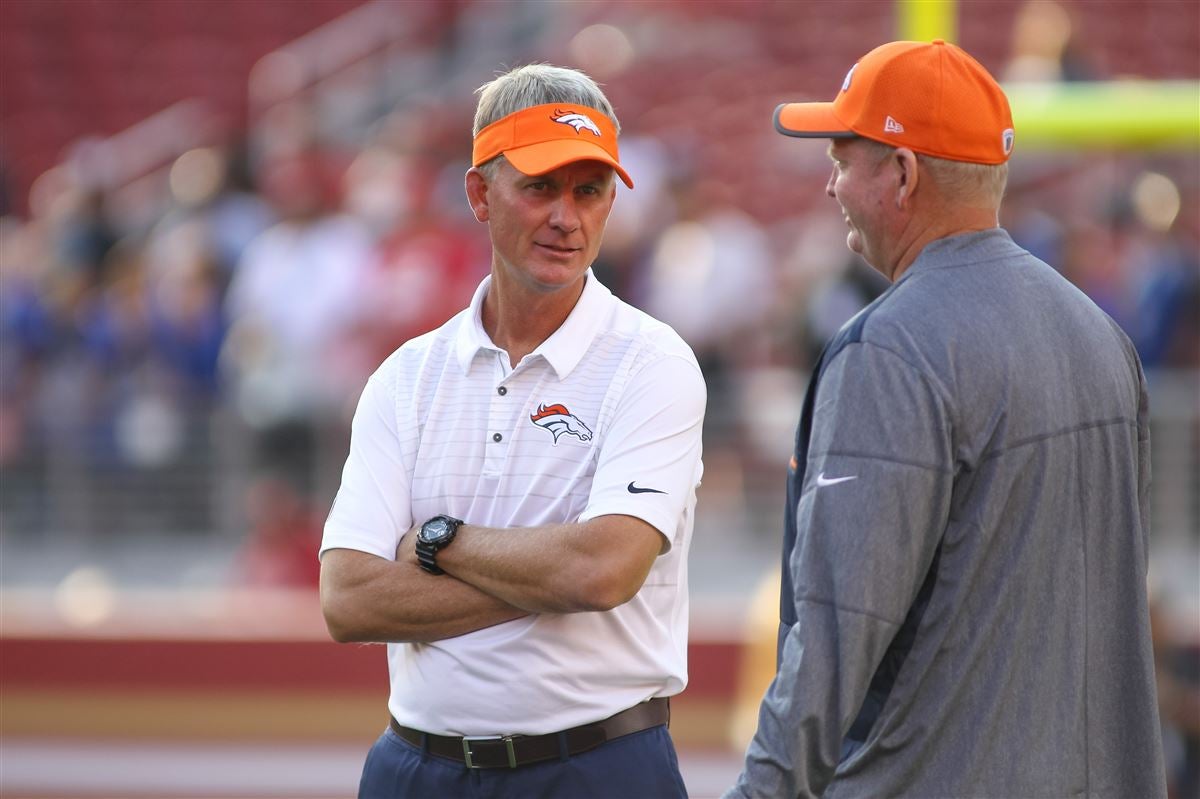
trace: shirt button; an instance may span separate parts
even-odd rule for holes
[[[506,395],[507,393],[507,388],[501,385],[498,389],[498,394],[502,396]]]
[[[502,441],[503,436],[499,433],[495,433],[492,437],[494,442],[498,442]]]

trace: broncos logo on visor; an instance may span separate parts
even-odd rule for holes
[[[581,441],[589,441],[593,436],[592,431],[579,418],[575,416],[562,404],[555,404],[548,406],[541,404],[537,412],[529,417],[532,423],[551,432],[556,446],[560,437],[565,434],[573,435]]]
[[[602,136],[602,133],[598,126],[587,116],[581,113],[557,111],[555,116],[551,116],[553,121],[568,125],[575,129],[576,133],[580,133],[584,129],[588,130],[598,137]]]

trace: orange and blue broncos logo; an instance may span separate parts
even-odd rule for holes
[[[575,130],[577,134],[585,129],[591,132],[597,137],[602,137],[602,132],[593,120],[584,114],[556,109],[555,114],[551,117],[553,121],[571,126]]]
[[[574,415],[562,404],[553,404],[549,406],[541,404],[536,413],[531,415],[530,419],[533,424],[548,430],[553,435],[555,447],[561,435],[568,434],[574,436],[584,442],[589,441],[593,436],[592,431],[579,418]]]

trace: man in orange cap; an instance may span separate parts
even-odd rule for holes
[[[391,722],[367,758],[359,790],[362,797],[682,797],[686,794],[667,727],[669,698],[686,685],[687,558],[701,467],[701,429],[706,397],[704,381],[691,350],[672,330],[614,297],[591,273],[619,180],[633,186],[618,157],[618,122],[608,100],[590,78],[574,70],[535,64],[510,71],[481,88],[465,194],[477,220],[488,225],[492,246],[491,270],[468,307],[440,328],[406,343],[375,372],[360,398],[343,478],[322,542],[321,593],[326,622],[336,641],[388,642]]]
[[[868,53],[849,71],[834,102],[785,104],[776,110],[775,126],[783,135],[828,139],[833,168],[826,190],[846,217],[848,246],[893,282],[885,293],[844,326],[826,346],[811,377],[789,470],[777,674],[764,700],[743,772],[727,797],[1015,797],[1052,796],[1157,797],[1165,794],[1146,593],[1149,467],[1146,387],[1134,349],[1115,323],[1051,268],[1017,246],[997,222],[1014,135],[1007,97],[983,67],[956,45],[937,42],[892,42]]]

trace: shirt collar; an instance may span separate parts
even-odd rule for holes
[[[611,291],[601,284],[589,267],[581,296],[563,324],[529,355],[543,357],[555,371],[559,380],[564,379],[580,361],[606,318],[605,310],[613,299]],[[492,278],[488,274],[477,288],[467,312],[461,319],[456,342],[456,357],[464,374],[468,373],[478,350],[501,351],[488,336],[482,325],[482,309]]]
[[[948,267],[956,267],[988,260],[1011,253],[1013,242],[1007,231],[999,227],[955,235],[935,240],[926,245],[918,256],[901,277],[902,280],[915,272]]]
[[[461,317],[456,339],[456,356],[460,367],[464,375],[468,373],[474,357],[480,349],[499,351],[484,330],[482,324],[482,306],[491,282],[491,275],[487,275],[481,282],[474,294],[466,313]]]

